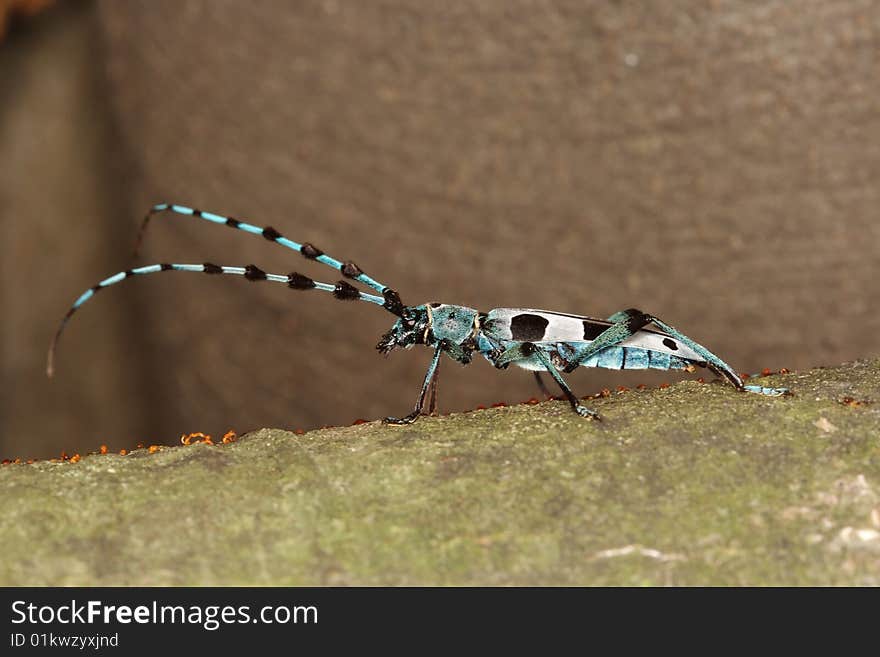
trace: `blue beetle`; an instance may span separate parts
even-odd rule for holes
[[[252,281],[280,282],[295,290],[318,290],[330,293],[339,300],[358,300],[376,304],[399,317],[375,347],[382,353],[423,344],[434,352],[413,411],[402,418],[386,417],[384,421],[391,424],[411,424],[422,414],[428,392],[432,390],[429,412],[434,411],[439,361],[442,353],[466,366],[477,352],[498,369],[513,365],[533,371],[541,389],[547,393],[540,374],[545,371],[556,381],[578,416],[599,420],[599,414],[581,404],[561,375],[582,366],[624,370],[649,369],[694,371],[696,367],[705,367],[728,380],[737,390],[772,396],[790,394],[788,389],[749,385],[723,360],[673,327],[654,316],[635,309],[622,310],[605,319],[526,308],[498,308],[485,312],[463,306],[435,303],[407,307],[396,291],[370,278],[352,261],[339,261],[309,243],[296,243],[269,226],[263,228],[237,219],[176,204],[162,203],[152,207],[142,222],[138,245],[152,216],[163,211],[190,216],[260,236],[338,271],[346,278],[368,286],[382,296],[362,292],[344,279],[332,284],[318,282],[296,271],[285,275],[267,273],[252,264],[244,267],[219,266],[211,263],[193,264],[161,263],[130,269],[106,278],[79,296],[62,320],[48,352],[47,375],[53,376],[54,356],[61,333],[75,311],[100,290],[134,276],[170,271],[181,271],[242,276]]]

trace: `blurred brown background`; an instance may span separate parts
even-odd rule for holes
[[[880,6],[867,0],[615,2],[478,0],[444,3],[396,0],[246,3],[214,0],[67,1],[15,25],[0,45],[0,244],[3,382],[0,457],[30,457],[147,442],[175,442],[182,432],[342,424],[410,410],[430,355],[422,349],[381,358],[372,347],[394,318],[375,308],[238,280],[172,273],[125,282],[83,306],[63,338],[55,381],[44,376],[45,350],[58,320],[80,292],[111,273],[132,266],[130,251],[142,211],[158,200],[176,201],[274,226],[297,241],[310,241],[398,289],[407,303],[437,300],[479,307],[526,306],[603,316],[632,305],[657,314],[704,343],[742,371],[834,363],[877,354],[880,138]],[[164,261],[257,264],[270,272],[298,270],[331,282],[339,276],[261,239],[169,214],[155,220],[138,264]],[[528,373],[496,371],[481,361],[466,369],[446,362],[441,383],[442,411],[533,396]],[[582,370],[571,377],[581,395],[618,383],[657,382],[671,377]]]

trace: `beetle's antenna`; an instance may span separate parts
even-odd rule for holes
[[[47,364],[47,375],[51,378],[54,372],[54,359],[60,337],[67,323],[76,311],[99,291],[133,276],[143,275],[169,271],[175,271],[242,276],[251,281],[267,281],[287,284],[289,288],[299,290],[317,290],[332,293],[335,298],[341,300],[359,300],[375,304],[388,309],[389,295],[381,297],[375,295],[363,293],[346,281],[340,280],[335,285],[316,281],[296,271],[286,275],[270,274],[251,264],[244,267],[219,266],[211,263],[191,264],[164,263],[145,266],[120,272],[103,280],[86,291],[76,300],[61,321],[48,351]],[[391,298],[399,304],[402,312],[404,307],[395,293],[391,291],[395,296]]]
[[[283,236],[271,226],[261,227],[233,218],[177,204],[161,203],[152,207],[143,219],[135,247],[135,254],[139,251],[147,227],[152,216],[164,212],[171,212],[180,215],[196,217],[215,224],[223,225],[256,235],[260,235],[267,240],[298,252],[306,258],[317,261],[342,273],[345,277],[361,283],[380,293],[383,297],[383,307],[394,315],[401,316],[404,306],[397,292],[367,275],[352,261],[341,262],[328,255],[310,243],[298,243]]]

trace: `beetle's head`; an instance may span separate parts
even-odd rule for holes
[[[430,315],[426,305],[411,307],[406,307],[402,310],[401,315],[388,332],[383,335],[376,347],[381,353],[387,353],[396,348],[409,348],[417,344],[424,344],[427,333],[430,326]]]

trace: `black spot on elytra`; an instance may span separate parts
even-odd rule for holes
[[[322,255],[325,253],[310,243],[307,242],[302,245],[301,250],[301,254],[307,258],[314,259]]]
[[[270,241],[274,241],[283,236],[278,231],[270,226],[268,226],[262,229],[262,234],[264,238]]]
[[[544,317],[534,314],[524,313],[514,316],[511,320],[511,325],[510,327],[512,339],[519,341],[539,341],[544,337],[546,329],[549,324],[549,320]]]
[[[666,347],[672,350],[678,350],[678,346],[676,342],[669,338],[665,338],[661,341]]]
[[[357,299],[360,295],[358,289],[345,281],[338,281],[335,286],[333,293],[336,298],[340,300],[350,300]]]
[[[583,336],[585,340],[594,340],[609,327],[602,324],[592,322],[588,320],[583,321],[584,332]]]
[[[315,282],[310,278],[297,272],[291,272],[288,276],[288,287],[301,290],[311,289],[315,287]]]
[[[210,263],[205,262],[203,265],[205,273],[212,274],[222,274],[222,269],[220,266]]]
[[[265,272],[260,269],[254,265],[250,264],[245,266],[245,278],[251,281],[265,280],[267,276]]]
[[[428,305],[432,308],[439,308],[442,304],[438,302],[433,302]]]

